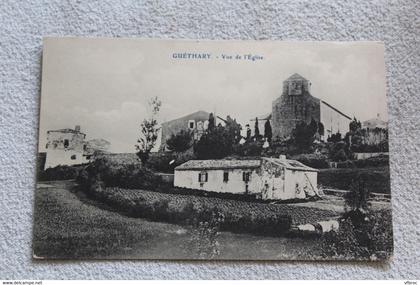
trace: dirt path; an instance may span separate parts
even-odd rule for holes
[[[139,259],[192,259],[213,257],[219,259],[292,259],[313,258],[318,244],[315,240],[304,240],[296,238],[280,238],[257,236],[246,234],[235,234],[228,232],[220,232],[215,243],[209,243],[205,240],[198,240],[193,238],[195,232],[193,228],[166,223],[154,222],[137,218],[131,218],[109,210],[93,201],[76,195],[74,182],[70,181],[41,182],[37,187],[36,196],[34,239],[34,254],[40,258],[89,258],[106,259],[110,258]],[[209,252],[217,252],[214,254],[200,254],[203,245]]]

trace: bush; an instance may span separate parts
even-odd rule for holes
[[[233,153],[236,155],[242,156],[244,157],[245,156],[249,157],[250,156],[260,156],[262,152],[263,148],[262,147],[262,143],[260,142],[248,142],[241,145],[239,144],[235,145],[233,149]]]
[[[105,187],[117,187],[115,186],[131,189],[155,189],[163,184],[161,178],[150,170],[144,167],[140,163],[128,164],[122,164],[109,159],[106,157],[102,157],[97,159],[82,171],[80,173],[78,177],[78,181],[84,189],[88,189],[96,183],[101,183]]]
[[[344,190],[349,190],[352,181],[357,177],[361,175],[366,182],[366,187],[368,187],[371,192],[379,193],[383,193],[390,194],[390,178],[389,167],[377,167],[375,168],[338,168],[322,169],[318,174],[318,184],[331,188],[339,189]]]
[[[319,169],[325,168],[329,168],[328,158],[326,155],[318,154],[299,154],[301,155],[296,155],[291,158],[295,160],[296,160],[310,167],[311,167]]]
[[[367,210],[368,204],[368,200],[370,193],[369,188],[366,187],[366,182],[361,175],[357,175],[352,181],[350,185],[350,191],[345,194],[344,197],[346,204],[346,206],[350,207],[350,209],[354,211],[357,210]]]
[[[85,166],[83,165],[76,165],[72,166],[57,166],[53,168],[49,168],[45,170],[39,170],[38,173],[38,181],[45,181],[60,180],[64,180],[75,179],[78,177],[79,173]]]
[[[189,160],[195,159],[195,156],[192,150],[188,151],[179,153],[173,153],[169,152],[163,153],[155,153],[150,155],[148,162],[148,167],[159,172],[168,173],[174,173],[174,168]]]
[[[380,155],[380,156],[368,158],[369,159],[363,159],[354,161],[354,162],[356,166],[361,168],[365,167],[369,167],[388,166],[389,164],[389,156],[387,155]]]
[[[346,143],[342,141],[338,141],[330,144],[330,149],[329,156],[330,154],[330,159],[336,162],[342,161],[346,161],[348,158],[349,153],[348,148]]]
[[[160,221],[181,224],[192,225],[198,228],[202,222],[212,223],[215,215],[221,218],[218,223],[218,228],[235,232],[249,232],[257,234],[270,235],[276,236],[285,234],[291,228],[292,220],[289,214],[295,210],[290,208],[286,205],[272,205],[232,201],[215,198],[199,197],[193,197],[185,195],[173,194],[165,194],[157,192],[138,190],[131,190],[112,187],[105,188],[103,187],[95,187],[90,193],[94,198],[98,199],[117,210],[122,212],[130,216],[145,218],[155,221]],[[320,211],[319,215],[331,215],[326,211]],[[284,209],[284,211],[278,209]]]
[[[369,212],[365,215],[358,211],[352,211],[343,215],[339,222],[339,232],[332,231],[323,235],[320,244],[324,257],[331,257],[349,259],[357,258],[371,260],[382,260],[390,257],[393,251],[392,223],[391,210],[382,210],[374,212]]]

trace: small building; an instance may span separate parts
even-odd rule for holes
[[[185,116],[162,123],[161,128],[161,134],[160,138],[161,142],[160,149],[162,151],[166,151],[167,149],[166,141],[173,135],[178,134],[181,130],[190,131],[193,135],[194,140],[199,140],[202,134],[207,130],[208,126],[208,121],[210,113],[203,111],[199,111],[192,113]]]
[[[317,174],[318,170],[311,168],[297,161],[286,159],[284,156],[280,158],[271,158],[263,157],[259,159],[249,160],[191,160],[175,168],[174,181],[174,186],[184,188],[202,190],[212,192],[253,195],[264,200],[281,200],[304,199],[318,195],[317,182]]]
[[[380,114],[377,114],[377,117],[362,122],[363,142],[364,144],[371,145],[378,145],[388,141],[388,123],[380,118]]]
[[[107,153],[110,146],[109,142],[103,139],[93,139],[86,142],[86,134],[82,133],[78,124],[74,129],[68,128],[47,131],[47,139],[44,169],[55,167],[61,165],[68,165],[66,166],[84,164],[90,162],[91,158],[98,153]]]
[[[80,126],[76,126],[75,129],[65,128],[66,129],[51,130],[47,131],[46,157],[44,169],[54,167],[60,165],[74,165],[81,164],[89,162],[89,161],[84,154],[86,147],[85,141],[86,135],[80,131]]]

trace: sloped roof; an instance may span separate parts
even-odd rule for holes
[[[291,170],[298,170],[307,171],[318,172],[318,170],[307,166],[300,162],[295,160],[285,159],[275,158],[271,158],[263,157],[262,159],[270,162],[279,166],[281,166]]]
[[[307,166],[298,161],[294,160],[286,159],[272,158],[262,157],[261,159],[245,160],[229,160],[225,159],[215,160],[191,160],[182,164],[175,168],[175,170],[201,170],[234,169],[244,169],[259,168],[261,165],[261,160],[267,161],[279,166],[284,167],[287,169],[296,170],[317,172],[318,170]]]
[[[352,120],[351,117],[345,114],[330,104],[325,101],[321,100],[321,104],[322,103],[332,109],[348,119],[348,120]]]
[[[167,121],[163,122],[162,125],[164,124],[168,124],[174,121],[181,120],[197,119],[202,120],[207,120],[209,117],[210,113],[207,112],[202,110],[200,110],[195,112],[184,116]]]
[[[294,73],[294,74],[287,78],[285,81],[303,80],[308,81],[308,80],[299,74],[298,73]]]
[[[258,168],[261,164],[261,160],[225,160],[221,159],[219,160],[191,160],[184,163],[175,168],[175,170],[201,170],[222,169],[227,169]]]
[[[54,132],[69,133],[78,133],[82,134],[86,135],[85,134],[79,131],[73,130],[75,129],[68,128],[64,128],[62,129],[52,130],[48,130],[47,133]]]

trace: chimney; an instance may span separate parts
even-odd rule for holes
[[[80,125],[76,125],[75,127],[75,131],[78,132],[80,132],[80,128],[81,130]]]
[[[286,160],[286,155],[281,155],[280,154],[279,159],[284,160]]]

